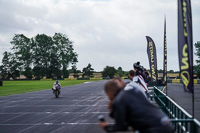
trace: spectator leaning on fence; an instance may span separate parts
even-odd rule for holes
[[[136,83],[132,81],[126,84],[121,78],[117,77],[116,76],[113,80],[117,85],[118,87],[124,90],[129,90],[135,88],[139,89],[142,93],[143,92],[144,95],[147,96],[147,94],[145,90],[146,89],[144,89],[139,85]],[[132,71],[134,72],[133,69]]]
[[[135,73],[136,76],[133,78],[133,82],[134,81],[138,83],[142,86],[143,86],[143,88],[147,91],[148,90],[147,86],[145,82],[145,77],[143,73],[143,70],[141,69],[140,62],[136,62],[138,63],[134,63],[133,65]]]
[[[148,88],[144,80],[141,75],[136,75],[136,73],[132,70],[130,70],[128,74],[130,80],[131,80],[135,83],[136,83],[142,87],[142,90],[140,91],[142,91],[147,94],[148,94]],[[131,81],[130,83],[132,83]]]
[[[166,115],[156,106],[149,101],[142,93],[142,92],[137,89],[132,89],[125,91],[119,88],[117,84],[113,81],[108,81],[105,85],[105,86],[104,90],[111,102],[112,112],[112,116],[115,120],[115,124],[109,124],[106,122],[100,122],[100,124],[101,128],[108,132],[128,131],[127,130],[129,126],[133,128],[134,130],[138,130],[142,133],[172,133],[172,126],[170,121]]]

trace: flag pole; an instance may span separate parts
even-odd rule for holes
[[[195,109],[194,106],[195,106],[194,103],[194,91],[192,94],[192,111],[193,109],[192,113],[192,117],[194,120],[194,112],[195,114],[194,109]]]
[[[167,45],[166,30],[166,14],[164,17],[164,42],[163,57],[163,75],[162,84],[164,85],[163,92],[165,91],[167,96]]]

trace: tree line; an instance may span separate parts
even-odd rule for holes
[[[11,42],[12,46],[11,50],[13,51],[11,52],[7,52],[6,50],[3,54],[2,64],[0,68],[1,75],[3,79],[8,79],[12,78],[14,79],[22,74],[28,79],[32,79],[34,74],[35,79],[36,78],[42,78],[45,76],[48,78],[54,78],[52,77],[61,78],[61,77],[65,78],[69,76],[69,71],[68,73],[67,69],[70,64],[71,63],[74,67],[78,61],[77,56],[78,58],[78,54],[74,51],[73,44],[73,42],[69,40],[69,38],[65,35],[61,33],[55,33],[54,36],[50,36],[43,34],[39,34],[34,37],[30,38],[29,38],[22,34],[15,34]]]
[[[37,34],[35,37],[29,38],[22,34],[15,34],[11,42],[12,45],[11,52],[4,51],[3,55],[2,64],[0,67],[0,74],[3,79],[8,79],[12,78],[15,79],[21,75],[23,75],[28,79],[37,78],[39,79],[44,77],[49,78],[55,78],[59,79],[64,78],[68,78],[70,73],[74,73],[73,77],[77,78],[79,77],[78,73],[81,73],[81,70],[77,70],[76,64],[78,63],[78,54],[74,51],[73,44],[65,34],[60,33],[56,33],[52,36],[48,36],[44,34]],[[106,66],[101,73],[103,77],[113,78],[115,76],[122,77],[128,75],[128,72],[123,71],[121,67],[117,69],[112,66]],[[200,42],[196,42],[195,47],[197,52],[195,54],[199,57],[196,61],[197,65],[194,65],[194,74],[197,74],[198,77],[200,77]],[[85,67],[83,68],[82,73],[82,77],[93,77],[94,70],[90,63]],[[168,70],[168,73],[178,73],[179,71]],[[164,71],[160,69],[157,73],[161,73]],[[69,65],[72,65],[70,70],[68,69]]]
[[[5,51],[3,54],[2,64],[0,67],[0,74],[2,78],[7,80],[11,79],[15,79],[21,75],[24,75],[28,79],[40,79],[44,77],[49,78],[55,78],[59,79],[64,78],[68,78],[70,73],[74,73],[74,79],[79,77],[78,73],[81,73],[81,70],[77,70],[76,64],[78,63],[78,54],[74,50],[73,46],[73,42],[64,34],[60,33],[55,33],[52,37],[44,34],[38,34],[34,37],[29,38],[22,34],[15,34],[10,43],[12,44],[11,52]],[[102,72],[102,76],[112,78],[116,75],[120,77],[128,75],[126,71],[125,73],[120,66],[117,70],[111,66],[106,66]],[[85,67],[83,68],[82,73],[82,77],[93,77],[94,70],[90,63]],[[68,69],[69,65],[72,65],[70,70]]]
[[[116,68],[112,66],[107,66],[99,73],[102,73],[102,77],[109,78],[113,78],[115,76],[121,77],[129,75],[127,74],[129,73],[124,71],[123,72],[122,67],[117,68],[119,69],[114,69]],[[82,73],[82,77],[84,78],[85,77],[87,78],[95,76],[92,74],[95,72],[94,69],[93,69],[91,64],[90,63],[85,67],[83,68]],[[74,73],[74,77],[77,78],[79,77],[78,73],[81,73],[81,71],[79,70],[74,69],[73,65],[72,68],[70,71]]]
[[[197,77],[200,78],[200,41],[199,41],[194,44],[196,51],[195,55],[197,55],[196,65],[194,65],[194,74],[197,74]]]

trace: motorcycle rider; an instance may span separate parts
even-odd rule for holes
[[[54,89],[58,89],[59,95],[60,93],[61,85],[57,79],[56,81],[53,85],[52,90]]]

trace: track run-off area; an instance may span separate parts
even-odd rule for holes
[[[104,79],[103,81],[91,82],[87,82],[83,84],[65,87],[62,87],[61,94],[59,98],[55,98],[51,90],[46,90],[21,94],[14,95],[10,96],[0,97],[0,133],[61,133],[100,133],[104,132],[100,129],[99,124],[97,119],[98,115],[103,114],[106,118],[107,121],[111,122],[108,116],[107,101],[108,101],[103,89],[104,85],[106,82]]]
[[[62,87],[61,94],[59,98],[55,98],[55,97],[50,89],[41,91],[27,93],[8,96],[0,97],[0,133],[104,133],[99,126],[99,122],[97,119],[98,115],[104,114],[105,118],[109,123],[114,123],[109,117],[109,112],[107,108],[107,104],[108,100],[105,94],[103,89],[105,84],[108,80],[103,80],[101,81],[91,82],[87,82],[83,84],[70,86],[66,87]],[[191,114],[192,106],[191,94],[185,93],[183,90],[183,84],[168,84],[168,95]],[[200,121],[198,114],[200,114],[200,85],[195,85],[195,117]]]

